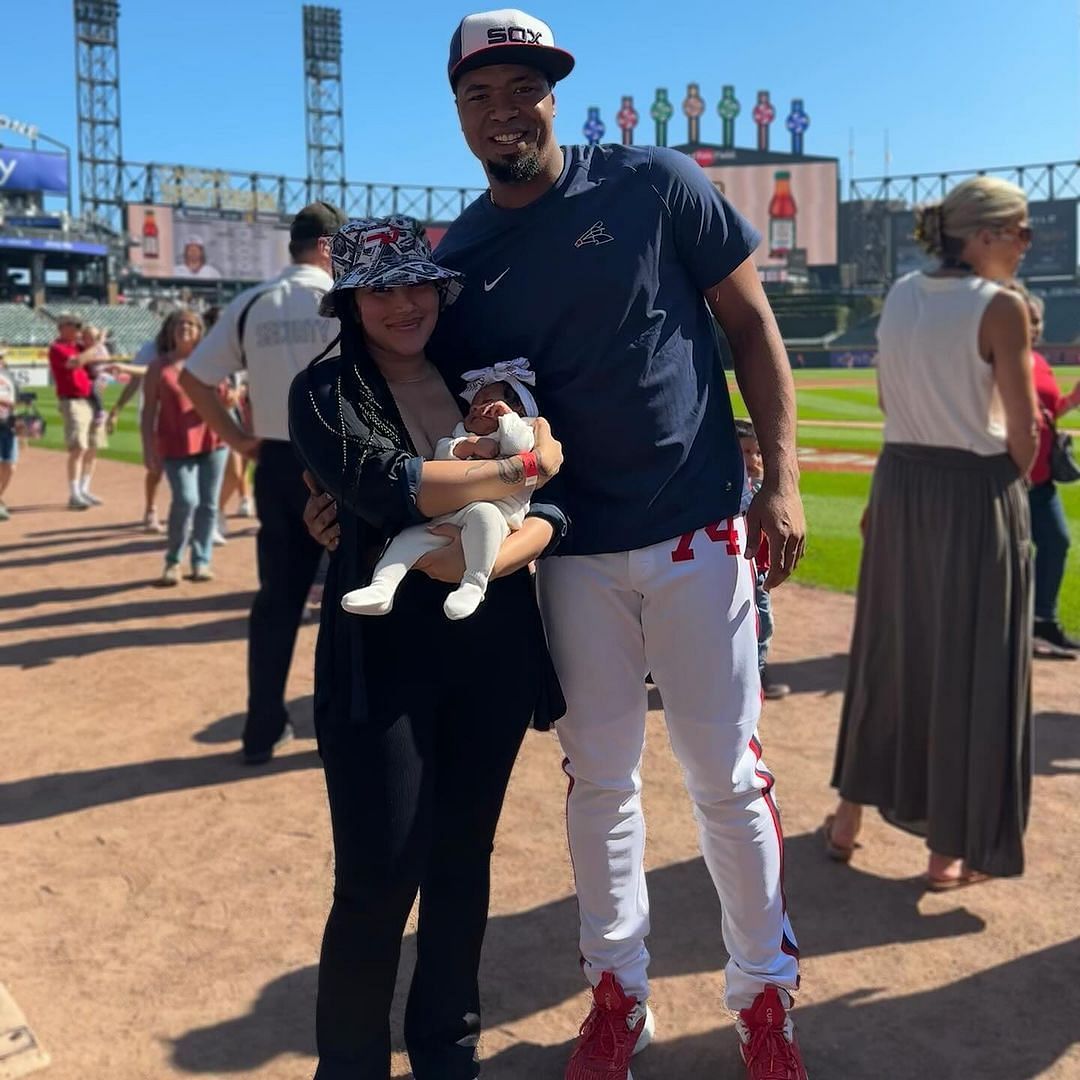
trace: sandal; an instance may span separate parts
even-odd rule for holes
[[[825,819],[821,828],[824,841],[825,851],[828,857],[834,861],[845,863],[850,862],[856,848],[861,846],[857,842],[849,846],[840,846],[832,839],[832,827],[835,821],[835,815],[829,814]]]
[[[942,893],[982,883],[991,879],[991,875],[975,871],[965,871],[959,875],[944,877],[937,877],[926,874],[927,891],[937,893]]]

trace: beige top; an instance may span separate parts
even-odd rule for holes
[[[1007,453],[1004,412],[991,367],[979,352],[979,329],[987,306],[1002,286],[977,276],[934,277],[918,271],[895,282],[887,297],[878,326],[878,384],[886,417],[884,433],[885,442],[956,448],[984,456]]]
[[[420,379],[387,383],[395,400],[406,428],[419,455],[428,460],[434,459],[436,443],[454,430],[462,422],[462,413],[442,378],[434,367],[429,365],[428,370]]]

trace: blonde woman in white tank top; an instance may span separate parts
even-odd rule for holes
[[[1037,415],[1031,369],[1027,310],[1021,298],[998,284],[1013,278],[1031,240],[1025,197],[1018,187],[981,176],[956,187],[943,202],[917,211],[917,239],[941,261],[938,270],[906,276],[893,284],[879,322],[879,395],[885,418],[885,443],[871,493],[848,680],[833,780],[842,798],[822,828],[828,855],[846,863],[855,851],[863,804],[877,806],[888,821],[928,839],[927,887],[939,891],[1023,871],[1022,839],[1030,794],[1030,526],[1024,480],[1037,448]]]

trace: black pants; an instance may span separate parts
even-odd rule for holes
[[[320,731],[336,854],[334,901],[325,932],[319,974],[317,1037],[320,1061],[315,1080],[386,1080],[389,1076],[389,1018],[404,927],[418,890],[420,899],[416,965],[405,1017],[406,1041],[415,1080],[470,1080],[478,1075],[474,1049],[480,1028],[478,965],[487,916],[490,855],[507,782],[535,703],[539,677],[535,651],[525,644],[519,655],[505,656],[529,586],[516,581],[495,582],[480,613],[460,623],[449,623],[440,610],[448,588],[412,574],[401,587],[391,615],[365,618],[363,633],[369,716],[367,725],[332,724]],[[499,602],[504,589],[512,602]]]
[[[302,478],[302,468],[289,442],[267,441],[262,444],[254,479],[254,490],[260,527],[257,539],[259,588],[250,613],[248,660],[248,711],[243,737],[244,750],[255,754],[269,749],[281,735],[288,717],[285,702],[285,687],[304,605],[322,554],[322,547],[310,537],[301,517],[309,494]]]

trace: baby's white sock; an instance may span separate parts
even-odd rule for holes
[[[485,590],[478,585],[470,582],[461,584],[458,589],[448,595],[444,604],[444,612],[449,619],[454,620],[464,619],[475,612],[484,598]]]
[[[375,580],[369,586],[348,592],[342,597],[341,606],[347,612],[360,615],[386,615],[393,609],[394,592],[389,583]]]

